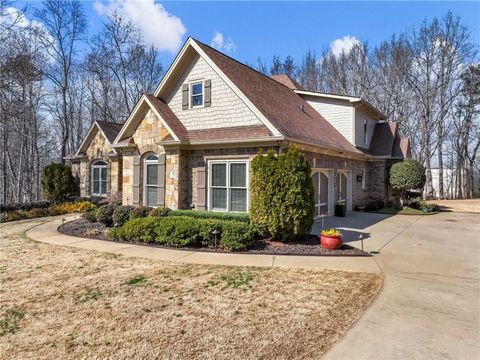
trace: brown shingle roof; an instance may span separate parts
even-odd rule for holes
[[[272,75],[271,78],[293,90],[303,90],[303,89],[296,81],[291,78],[286,74],[278,74],[276,75]]]
[[[147,98],[152,104],[161,116],[168,126],[181,141],[188,140],[188,131],[178,118],[164,101],[156,97],[152,94],[144,94]]]
[[[251,139],[267,137],[271,135],[269,130],[265,126],[261,125],[260,126],[254,125],[256,126],[243,126],[223,128],[205,129],[199,130],[189,131],[188,135],[190,141],[226,140],[241,139]]]
[[[100,128],[107,138],[107,140],[111,143],[113,143],[116,137],[120,131],[123,126],[123,123],[119,124],[120,123],[115,123],[103,121],[96,121]]]
[[[204,44],[197,41],[197,43],[206,54],[272,124],[281,134],[293,140],[311,143],[320,146],[353,153],[361,153],[301,97],[289,88]]]

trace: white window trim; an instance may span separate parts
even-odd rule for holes
[[[205,82],[204,78],[199,80],[194,80],[189,82],[189,105],[190,109],[195,109],[204,108],[205,106]],[[199,84],[201,83],[202,85],[202,94],[201,92],[202,98],[202,103],[203,104],[194,106],[193,103],[192,99],[194,95],[193,94],[193,85]],[[198,94],[194,96],[199,96],[199,94]]]
[[[156,187],[157,189],[157,197],[158,195],[158,155],[153,153],[149,153],[151,154],[146,155],[143,163],[144,167],[143,172],[143,204],[144,206],[153,207],[158,207],[155,205],[147,205],[147,196],[146,198],[147,191],[147,187]],[[157,165],[157,185],[151,185],[147,184],[147,165]],[[147,160],[147,158],[152,155],[157,156],[157,160]]]
[[[90,166],[91,176],[91,185],[90,194],[94,196],[102,197],[106,197],[107,195],[108,189],[108,164],[106,161],[102,160],[97,160],[93,162],[92,162]],[[102,184],[101,175],[101,170],[104,169],[106,170],[105,191],[105,193],[95,193],[94,190],[94,168],[99,168],[99,181],[99,192],[101,189],[101,182]],[[97,164],[101,162],[105,164],[99,165]]]
[[[241,160],[243,159],[230,159],[226,160],[208,160],[208,184],[207,188],[208,192],[207,197],[207,208],[209,211],[220,212],[243,213],[248,213],[249,211],[250,194],[249,187],[249,163],[250,163],[249,159]],[[226,188],[227,192],[227,200],[226,209],[216,209],[212,208],[212,190],[211,192],[212,184],[212,164],[226,164],[226,187],[217,187],[220,188]],[[246,187],[230,187],[230,163],[239,163],[246,164]],[[230,189],[246,189],[246,212],[230,211]]]

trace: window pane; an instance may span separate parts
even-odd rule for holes
[[[212,186],[226,186],[226,164],[212,164]]]
[[[347,193],[347,179],[346,175],[342,173],[341,175],[340,173],[340,198],[342,199],[346,199]]]
[[[107,192],[107,182],[105,181],[101,181],[100,184],[100,194],[105,195]]]
[[[147,165],[146,183],[148,185],[158,185],[158,165],[154,164],[147,164],[146,167]]]
[[[101,174],[101,180],[102,180],[106,181],[107,179],[107,169],[106,167],[102,167],[100,170]]]
[[[146,205],[149,206],[156,206],[157,204],[157,187],[149,186],[147,187],[146,188]]]
[[[314,173],[312,176],[312,180],[314,191],[314,201],[316,205],[318,202],[318,194],[319,190],[318,185],[318,179],[319,175],[318,173]]]
[[[246,187],[246,164],[244,163],[231,163],[230,166],[230,186],[235,187]]]
[[[227,209],[227,189],[213,188],[211,189],[212,193],[212,208],[217,209]]]
[[[230,211],[246,212],[247,208],[247,190],[245,189],[231,189],[230,192]]]
[[[203,96],[201,95],[194,95],[196,96],[192,96],[192,106],[201,106],[203,103]]]
[[[98,180],[94,180],[93,183],[93,193],[95,194],[99,194],[99,189],[100,191],[99,187],[100,182]]]
[[[154,161],[158,160],[158,157],[157,156],[152,154],[153,155],[149,155],[146,160],[149,161]]]
[[[93,180],[95,181],[100,179],[100,173],[99,175],[100,170],[99,168],[94,166],[93,169]]]
[[[202,94],[202,89],[203,85],[202,83],[192,84],[192,95],[197,95]]]
[[[320,186],[320,202],[323,203],[328,203],[328,178],[325,174],[321,173],[320,177],[321,181]]]

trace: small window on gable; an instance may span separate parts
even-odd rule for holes
[[[204,104],[204,90],[203,81],[198,81],[200,82],[195,82],[191,84],[191,107],[193,108],[198,107],[202,107]]]

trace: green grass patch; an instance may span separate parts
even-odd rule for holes
[[[127,282],[128,285],[138,285],[143,284],[146,280],[144,276],[145,275],[138,275],[134,277]]]
[[[86,293],[82,296],[77,299],[80,303],[85,303],[90,301],[94,301],[98,300],[101,296],[102,295],[99,288],[97,287],[93,288],[91,288],[87,289]]]
[[[409,207],[405,207],[402,209],[397,209],[385,207],[382,208],[371,212],[383,214],[402,215],[431,215],[439,213],[437,212],[439,211],[427,212],[423,212],[422,210],[416,209]]]
[[[246,289],[251,288],[251,283],[255,278],[257,274],[257,270],[247,269],[241,270],[236,270],[229,273],[221,276],[221,280],[225,283],[224,289],[229,288],[241,288]]]
[[[18,329],[18,324],[20,320],[24,319],[25,315],[26,314],[22,312],[14,309],[11,309],[6,311],[4,315],[0,320],[0,337],[10,333],[14,334]]]

